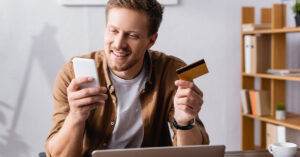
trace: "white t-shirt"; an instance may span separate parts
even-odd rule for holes
[[[110,77],[115,89],[117,100],[117,118],[115,127],[113,131],[111,139],[108,145],[108,149],[125,148],[140,148],[143,140],[143,128],[141,108],[141,103],[139,97],[140,94],[145,85],[147,78],[147,74],[145,66],[144,67],[140,74],[135,78],[131,80],[125,80],[120,78],[111,72],[110,73]]]

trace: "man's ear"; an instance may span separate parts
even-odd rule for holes
[[[149,43],[147,47],[147,49],[150,49],[155,43],[158,36],[158,33],[156,33],[150,36],[150,38]]]

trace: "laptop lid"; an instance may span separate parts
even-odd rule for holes
[[[100,150],[96,150],[92,152],[92,157],[197,157],[201,156],[206,157],[224,157],[225,147],[224,145],[192,145],[194,146],[173,147],[157,147],[141,148],[119,149]]]

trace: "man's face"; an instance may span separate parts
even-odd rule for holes
[[[151,47],[154,43],[156,38],[156,34],[149,37],[148,34],[148,18],[146,14],[136,11],[128,9],[120,8],[112,8],[108,13],[107,18],[104,39],[104,46],[106,57],[108,61],[108,65],[110,69],[114,72],[124,72],[136,69],[138,70],[142,67],[143,63],[144,56],[144,52]]]

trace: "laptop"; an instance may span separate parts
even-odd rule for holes
[[[193,146],[171,147],[158,147],[140,148],[118,149],[100,150],[96,150],[92,152],[92,157],[201,157],[224,157],[225,147],[224,145],[193,145]]]

